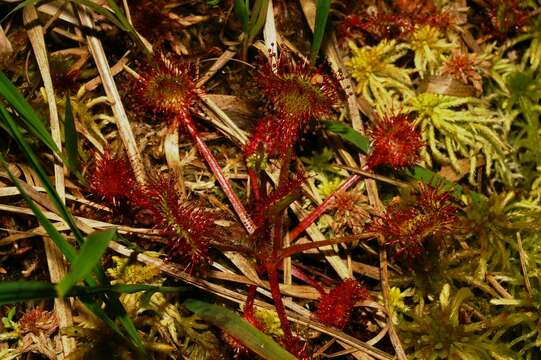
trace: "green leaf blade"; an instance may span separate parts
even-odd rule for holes
[[[249,9],[248,7],[249,5],[247,0],[235,0],[234,9],[236,15],[241,21],[243,31],[246,35],[248,33],[249,25]]]
[[[369,138],[361,134],[355,130],[351,127],[343,123],[334,121],[321,121],[321,123],[325,128],[326,130],[334,133],[346,141],[352,144],[364,153],[368,153],[370,146],[370,142]]]
[[[70,273],[67,274],[57,286],[57,290],[60,297],[64,297],[76,283],[91,273],[95,269],[108,246],[110,242],[116,235],[116,228],[112,228],[106,230],[96,231],[89,235],[81,248],[79,255],[72,264]]]
[[[0,283],[0,305],[11,304],[36,299],[51,298],[55,296],[55,292],[54,285],[48,282],[38,281],[8,281]]]
[[[36,173],[39,179],[53,203],[59,214],[66,222],[72,230],[77,241],[82,244],[83,242],[83,238],[72,216],[64,204],[50,181],[48,176],[36,155],[26,141],[15,123],[15,122],[2,103],[0,101],[0,118],[9,129],[9,133],[12,134],[14,139],[21,150],[27,158],[31,166]]]
[[[0,153],[0,161],[7,172],[10,179],[18,189],[23,198],[34,214],[49,236],[64,255],[70,262],[74,260],[76,256],[76,250],[67,241],[40,210],[29,196],[20,185],[18,180],[11,172],[8,163]]]
[[[317,58],[325,33],[328,17],[330,12],[331,4],[331,0],[317,0],[316,9],[315,23],[314,30],[313,39],[311,47],[310,58],[311,63],[314,64]]]
[[[66,157],[68,168],[73,172],[71,173],[76,173],[78,170],[79,161],[78,152],[78,135],[76,130],[74,118],[70,99],[69,94],[66,94],[65,101],[66,106],[64,120],[65,124],[64,130],[65,144],[67,159]]]
[[[2,71],[0,71],[0,94],[21,116],[21,118],[30,131],[37,137],[51,150],[58,155],[61,156],[60,152],[52,137],[43,122],[23,96],[18,91],[15,87]]]
[[[294,360],[296,359],[292,354],[285,350],[270,337],[264,334],[255,328],[243,319],[236,313],[224,307],[207,303],[193,299],[189,299],[184,302],[184,306],[189,310],[193,312],[204,320],[213,324],[219,327],[242,343],[264,359],[273,360],[277,359],[286,360]]]

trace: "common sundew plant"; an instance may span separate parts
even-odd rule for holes
[[[393,0],[387,1],[247,0],[7,1],[0,3],[0,359],[378,359],[462,360],[541,359],[541,0]]]

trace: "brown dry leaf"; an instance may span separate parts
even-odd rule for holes
[[[9,55],[13,52],[13,48],[2,27],[0,25],[0,57],[8,56]]]
[[[257,111],[251,106],[251,104],[239,97],[230,95],[213,94],[209,94],[206,96],[210,99],[233,120],[239,127],[244,129],[248,128],[253,124],[254,124],[258,117]]]
[[[426,92],[434,93],[444,95],[462,97],[467,97],[475,95],[475,89],[470,85],[465,84],[459,80],[454,79],[451,75],[445,75],[443,76],[429,76],[420,84],[419,89],[419,93]]]
[[[456,162],[460,169],[460,172],[458,172],[450,165],[442,166],[441,170],[438,173],[439,175],[452,182],[456,182],[463,178],[463,177],[469,173],[470,169],[470,159],[460,159]],[[477,166],[484,166],[484,160],[480,156],[477,160]]]

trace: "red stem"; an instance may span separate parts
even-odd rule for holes
[[[265,264],[267,272],[270,288],[276,311],[280,321],[281,327],[284,333],[284,344],[292,344],[293,337],[288,319],[285,311],[279,286],[279,282],[277,270],[276,265],[272,263],[267,263]]]
[[[309,285],[315,288],[322,296],[326,294],[325,290],[323,288],[318,282],[303,271],[301,269],[297,267],[292,265],[292,275],[308,284]]]
[[[355,174],[351,176],[337,189],[326,199],[308,215],[289,233],[289,238],[291,243],[298,238],[298,236],[310,226],[329,208],[339,192],[346,191],[358,181],[361,179],[361,175]]]
[[[283,229],[283,215],[285,214],[285,210],[284,210],[274,216],[272,230],[273,251],[272,255],[275,259],[282,248]],[[277,187],[279,189],[286,185],[289,177],[289,167],[291,159],[292,152],[292,148],[290,147],[287,152],[284,158],[282,159]]]
[[[192,118],[188,115],[184,116],[180,116],[180,120],[187,130],[196,144],[200,153],[204,158],[215,176],[236,213],[249,234],[253,234],[255,231],[255,226],[252,220],[231,186],[214,156],[204,142],[196,128]]]
[[[259,180],[256,172],[252,169],[248,169],[248,173],[250,180],[252,191],[254,198],[254,199],[257,203],[261,198],[261,193],[259,184]]]
[[[256,285],[250,285],[248,289],[248,291],[244,309],[244,315],[250,317],[254,318],[254,305],[257,287]]]

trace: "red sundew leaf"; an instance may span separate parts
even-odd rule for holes
[[[283,158],[287,153],[290,147],[293,145],[291,141],[298,137],[298,133],[287,133],[287,131],[296,131],[299,129],[290,129],[284,121],[274,116],[268,116],[259,120],[251,136],[244,149],[244,154],[247,164],[250,168],[261,169],[265,169],[267,158]]]
[[[215,222],[218,214],[203,207],[203,204],[196,201],[188,201],[181,199],[175,185],[177,180],[173,177],[152,181],[139,191],[132,202],[150,212],[154,218],[156,228],[162,230],[169,238],[168,244],[170,256],[179,256],[188,260],[190,266],[189,271],[194,270],[199,265],[207,265],[210,261],[208,253],[211,240],[218,240],[222,234]]]
[[[188,116],[190,107],[202,90],[197,86],[195,78],[195,72],[193,64],[186,62],[180,62],[167,58],[162,52],[157,52],[152,61],[152,62],[142,67],[139,78],[134,83],[134,91],[140,101],[145,109],[157,113],[162,113],[170,115],[176,115],[168,117],[174,123],[170,125],[178,125],[176,122],[180,116]]]
[[[409,116],[401,114],[382,117],[370,132],[370,137],[372,141],[372,145],[370,153],[367,159],[367,167],[372,168],[380,166],[389,166],[395,169],[398,169],[415,165],[420,159],[419,152],[424,145],[420,133],[410,121]]]
[[[328,293],[322,296],[317,306],[315,317],[321,322],[327,325],[334,326],[340,329],[344,328],[349,323],[352,310],[356,302],[369,298],[368,290],[360,285],[360,283],[353,279],[348,279],[338,285]]]
[[[132,170],[128,162],[125,158],[115,158],[107,151],[99,157],[89,178],[89,188],[92,193],[100,197],[113,206],[117,206],[122,202],[131,198],[132,194],[138,185]]]
[[[424,254],[426,240],[441,241],[444,237],[459,231],[461,226],[458,214],[458,208],[452,201],[451,194],[426,185],[421,185],[420,192],[416,197],[415,202],[407,205],[400,203],[388,206],[384,214],[370,225],[367,230],[380,233],[384,236],[387,245],[394,246],[397,254],[413,259]]]
[[[322,69],[313,67],[305,61],[296,64],[288,53],[283,52],[277,59],[277,68],[276,73],[268,62],[260,69],[258,80],[260,88],[272,104],[280,119],[287,120],[284,131],[293,135],[298,134],[308,120],[326,118],[332,113],[332,107],[338,102],[338,84],[336,79],[323,73]]]

